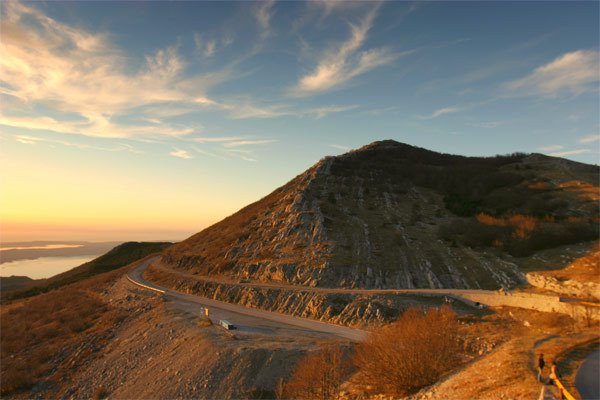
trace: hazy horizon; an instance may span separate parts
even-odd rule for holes
[[[599,44],[598,2],[174,2],[35,2],[6,1],[1,3],[0,122],[0,158],[2,195],[0,199],[0,241],[63,240],[181,240],[218,221],[281,186],[325,156],[339,154],[377,140],[390,139],[445,153],[488,156],[517,152],[537,152],[597,165],[600,155]]]
[[[155,230],[157,231],[130,231],[82,229],[80,227],[68,229],[19,229],[18,227],[15,229],[2,229],[0,236],[0,243],[19,242],[49,241],[56,242],[83,241],[92,242],[149,241],[169,241],[174,242],[183,240],[197,232]]]

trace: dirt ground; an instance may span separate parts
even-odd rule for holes
[[[209,323],[195,314],[177,307],[160,295],[138,287],[121,277],[97,292],[103,301],[127,316],[102,337],[89,336],[65,359],[60,359],[49,379],[26,392],[9,397],[18,398],[63,398],[67,399],[96,398],[143,399],[150,398],[198,398],[213,399],[276,398],[278,384],[289,377],[298,361],[310,351],[317,349],[323,338],[279,336],[230,332]],[[511,308],[499,308],[490,313],[471,316],[461,316],[462,328],[469,337],[470,351],[462,366],[433,385],[412,396],[409,400],[426,399],[537,399],[543,386],[536,379],[535,360],[542,351],[548,363],[557,358],[568,388],[581,357],[570,350],[582,345],[599,341],[598,325],[588,327],[566,316]],[[339,399],[385,399],[365,388],[358,387],[350,380],[342,386]]]
[[[66,360],[57,365],[57,369],[70,369],[69,374],[60,374],[60,379],[48,379],[54,384],[38,385],[33,390],[10,397],[21,398],[63,398],[70,399],[93,398],[145,399],[154,398],[195,398],[218,399],[253,398],[275,398],[278,383],[290,375],[298,360],[308,352],[317,348],[324,339],[307,337],[303,338],[281,337],[270,335],[232,333],[196,315],[178,309],[159,295],[135,286],[123,277],[101,294],[113,306],[126,310],[129,316],[118,324],[110,334],[110,338],[89,338]]]

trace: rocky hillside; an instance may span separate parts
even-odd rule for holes
[[[327,157],[266,197],[182,242],[164,251],[163,261],[172,267],[203,275],[219,275],[235,279],[290,283],[299,285],[377,288],[439,288],[443,287],[484,288],[512,287],[523,283],[537,251],[590,241],[598,238],[599,167],[536,154],[516,154],[486,158],[442,154],[392,141],[381,141],[337,157]],[[561,259],[558,264],[538,266],[543,269],[564,267],[569,259]],[[560,252],[568,258],[569,249]]]

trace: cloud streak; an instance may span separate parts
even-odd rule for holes
[[[226,142],[223,147],[232,148],[230,147],[250,146],[267,144],[275,142],[275,140],[271,139],[264,139],[260,140],[239,140]]]
[[[174,150],[169,153],[169,155],[170,155],[177,158],[185,159],[189,159],[194,158],[185,150],[175,148]]]
[[[375,48],[367,50],[361,50],[375,21],[379,5],[370,10],[358,24],[350,24],[351,34],[346,41],[337,46],[338,50],[331,50],[325,53],[317,63],[316,68],[310,73],[300,78],[298,82],[290,91],[291,95],[302,96],[320,93],[335,89],[356,77],[378,67],[391,63],[401,55],[392,53],[388,48]]]
[[[271,20],[274,14],[273,8],[275,4],[275,0],[265,0],[256,4],[259,6],[255,8],[254,14],[261,31],[261,36],[263,39],[270,34],[270,30]]]
[[[195,33],[193,37],[196,53],[202,55],[207,58],[211,57],[215,54],[217,43],[217,41],[213,39],[207,40],[203,40],[201,35],[199,33]]]
[[[63,146],[81,149],[87,149],[112,152],[128,152],[136,154],[142,154],[143,152],[130,145],[122,143],[118,143],[111,147],[96,146],[87,144],[71,142],[72,141],[53,139],[44,137],[25,135],[16,135],[15,140],[23,144],[32,145],[36,145],[40,143],[46,143],[52,145],[58,144]]]
[[[507,83],[504,88],[511,94],[530,96],[557,97],[563,95],[579,95],[586,92],[598,89],[596,84],[600,79],[598,72],[600,68],[600,52],[596,50],[579,50],[563,54],[554,60],[537,68],[531,73],[523,78]]]
[[[429,115],[423,116],[418,116],[419,119],[425,120],[429,120],[437,118],[444,115],[460,112],[464,110],[464,107],[452,106],[451,107],[447,107],[436,110]]]
[[[551,156],[560,157],[564,157],[568,156],[584,154],[591,153],[591,150],[587,149],[577,149],[575,150],[570,150],[550,153]]]
[[[140,135],[177,136],[191,133],[190,129],[179,129],[167,126],[123,126],[114,122],[115,117],[126,115],[136,108],[167,103],[184,103],[207,107],[213,104],[206,94],[207,88],[227,78],[213,75],[185,77],[186,63],[178,54],[176,47],[164,48],[146,56],[140,67],[132,71],[127,64],[127,57],[102,34],[94,34],[62,24],[43,14],[35,8],[18,2],[6,2],[5,15],[2,21],[2,39],[0,46],[2,57],[0,64],[0,92],[24,104],[42,104],[48,107],[55,113],[73,113],[79,115],[83,121],[76,124],[59,121],[50,117],[2,115],[2,124],[32,129],[44,129],[64,133],[71,133],[103,137],[128,137]],[[196,98],[203,98],[204,102],[197,102]]]
[[[538,148],[542,151],[549,152],[555,152],[560,150],[564,148],[564,146],[560,145],[549,145]]]
[[[196,137],[182,140],[189,141],[209,148],[201,148],[196,145],[191,145],[191,148],[198,153],[213,157],[221,157],[223,156],[241,159],[245,161],[256,162],[257,158],[253,150],[258,147],[263,146],[277,142],[277,140],[269,138],[261,138],[242,136],[216,136],[212,137]]]
[[[593,134],[591,135],[590,135],[579,138],[579,143],[586,144],[593,143],[599,141],[600,141],[600,134]]]

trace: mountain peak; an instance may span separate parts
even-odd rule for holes
[[[581,190],[597,191],[598,168],[574,164],[567,169],[555,162],[538,162],[524,154],[492,157],[468,157],[439,153],[391,140],[382,140],[336,157],[327,157],[274,192],[229,217],[165,251],[163,259],[168,265],[205,275],[223,275],[236,279],[287,283],[309,286],[401,288],[427,287],[493,288],[523,284],[524,277],[513,256],[531,256],[543,246],[559,246],[567,239],[574,243],[597,237],[597,224],[591,222],[598,214],[597,204],[583,198]],[[539,233],[515,234],[506,221],[516,215],[531,219],[540,229]],[[569,228],[576,233],[570,237],[554,235]],[[562,183],[575,180],[588,185],[568,185],[563,189]],[[486,216],[491,225],[479,221],[478,215]],[[569,226],[571,219],[582,226]]]
[[[386,139],[384,140],[375,141],[350,152],[360,152],[376,150],[382,150],[407,149],[420,149],[414,146],[391,139]]]

